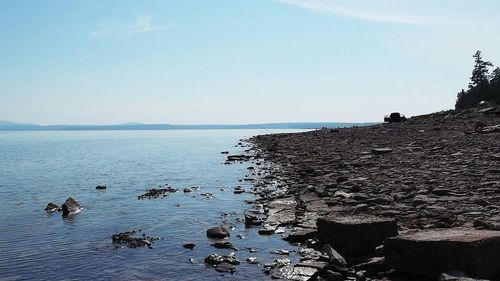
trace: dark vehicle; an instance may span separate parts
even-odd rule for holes
[[[384,122],[392,123],[396,123],[403,122],[407,120],[405,116],[397,112],[395,112],[388,115],[384,116]]]

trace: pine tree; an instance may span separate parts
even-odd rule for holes
[[[491,84],[496,84],[500,83],[500,67],[496,67],[492,72],[490,83]]]
[[[492,63],[488,61],[484,61],[481,55],[481,51],[478,50],[473,56],[475,59],[475,64],[474,68],[472,72],[471,81],[469,85],[469,89],[478,88],[476,87],[482,88],[489,85],[489,81],[488,77],[489,73],[489,69],[492,65]]]

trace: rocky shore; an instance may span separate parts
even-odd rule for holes
[[[294,275],[294,270],[305,267],[313,268],[309,279],[320,278],[330,280],[424,280],[469,280],[465,276],[495,280],[499,278],[500,242],[500,178],[500,109],[483,107],[461,112],[448,111],[409,118],[406,122],[342,129],[324,129],[304,133],[263,135],[250,139],[255,166],[249,167],[249,171],[258,179],[252,191],[257,197],[245,214],[246,224],[261,228],[260,234],[282,234],[285,239],[301,247],[303,254],[299,264],[285,266],[269,273],[275,278],[303,280],[304,276]]]

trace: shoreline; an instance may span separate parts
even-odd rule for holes
[[[317,219],[328,217],[341,218],[364,215],[395,220],[400,235],[436,230],[475,229],[500,230],[500,148],[498,108],[480,108],[461,112],[449,111],[414,117],[405,122],[339,129],[328,129],[292,134],[260,135],[248,140],[253,146],[250,151],[256,159],[256,165],[260,167],[254,174],[260,177],[252,192],[257,195],[253,205],[245,214],[246,223],[260,228],[259,233],[270,234],[286,229],[288,234],[285,238],[304,249],[324,253],[320,246],[324,242],[318,240]],[[389,279],[395,276],[404,280],[419,280],[415,275],[400,273],[385,262],[382,248],[379,252],[363,257],[346,256],[347,264],[343,278]],[[325,269],[332,265],[325,258],[301,255],[301,264],[309,263],[325,278]],[[272,277],[283,277],[280,272],[271,272]]]

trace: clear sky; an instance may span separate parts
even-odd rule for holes
[[[452,108],[458,91],[467,86],[473,64],[472,54],[479,48],[486,59],[500,66],[500,0],[218,0],[98,1],[92,0],[48,1],[0,0],[0,120],[45,124],[108,124],[128,122],[189,124],[223,123],[227,124],[308,121],[380,121],[385,113],[399,111],[409,116]]]

